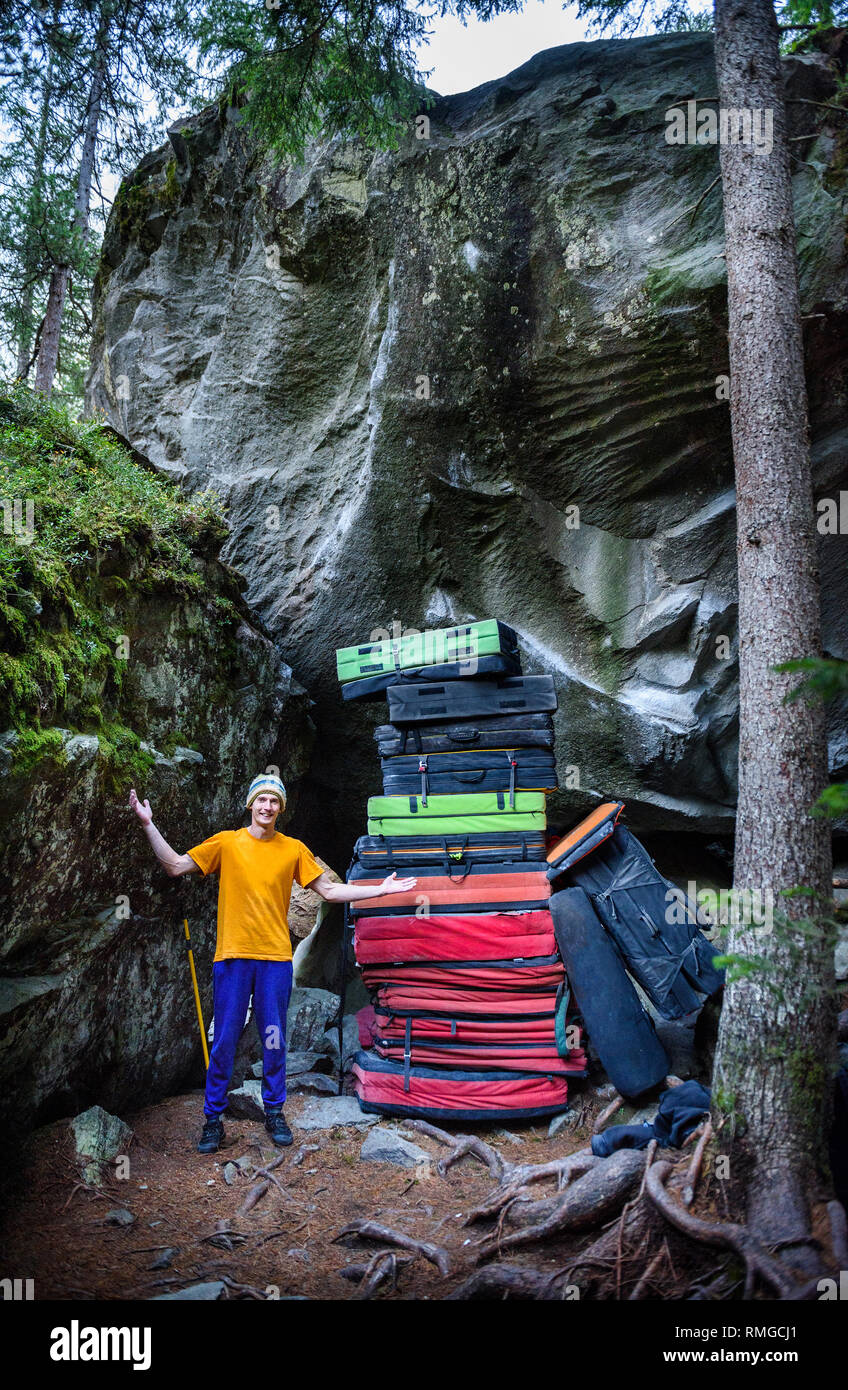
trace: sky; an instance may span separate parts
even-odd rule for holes
[[[433,34],[428,44],[419,50],[421,69],[435,69],[426,80],[429,87],[442,95],[465,91],[511,72],[542,50],[563,44],[585,41],[587,20],[576,20],[576,5],[563,6],[560,0],[529,0],[522,12],[499,15],[486,23],[471,18],[465,26],[453,15],[434,21]]]

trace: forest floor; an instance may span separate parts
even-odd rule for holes
[[[354,1237],[333,1243],[348,1222],[368,1218],[401,1233],[440,1244],[448,1251],[453,1272],[446,1278],[423,1257],[400,1269],[397,1287],[379,1296],[406,1299],[442,1299],[469,1273],[468,1246],[492,1227],[463,1226],[466,1213],[496,1185],[486,1167],[467,1157],[441,1177],[435,1167],[448,1150],[431,1138],[409,1129],[405,1121],[381,1117],[377,1123],[396,1130],[432,1155],[432,1162],[413,1169],[359,1159],[368,1129],[350,1126],[315,1132],[299,1132],[296,1119],[309,1097],[291,1096],[285,1110],[295,1138],[291,1149],[275,1150],[259,1121],[225,1119],[225,1146],[215,1155],[199,1155],[195,1149],[202,1122],[202,1092],[173,1096],[125,1118],[135,1133],[129,1149],[130,1176],[121,1181],[107,1168],[101,1189],[83,1187],[68,1122],[58,1122],[34,1133],[20,1158],[16,1188],[1,1234],[6,1267],[35,1282],[36,1299],[148,1299],[201,1282],[227,1279],[273,1297],[298,1295],[313,1299],[351,1299],[358,1286],[340,1273],[347,1265],[365,1263],[380,1245]],[[541,1163],[589,1146],[593,1120],[607,1102],[586,1087],[582,1125],[547,1138],[549,1120],[534,1125],[515,1121],[508,1132],[498,1125],[448,1127],[460,1133],[472,1129],[511,1162]],[[256,1165],[286,1155],[274,1173],[283,1191],[273,1186],[245,1216],[237,1211],[255,1182],[249,1170],[240,1171],[231,1186],[224,1180],[224,1164],[244,1158]],[[512,1255],[512,1263],[554,1273],[566,1259],[563,1245],[555,1241]],[[131,1226],[110,1225],[108,1212],[125,1209],[135,1218]],[[221,1248],[220,1222],[228,1224],[231,1249]],[[301,1146],[320,1145],[295,1162]],[[227,1289],[228,1297],[245,1296],[245,1290]],[[555,1192],[550,1182],[537,1195]]]

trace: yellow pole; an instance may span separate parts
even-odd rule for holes
[[[197,1013],[206,1068],[209,1066],[209,1056],[207,1040],[204,1024],[195,966],[190,940],[188,921],[184,918],[185,937],[188,944],[188,954]]]

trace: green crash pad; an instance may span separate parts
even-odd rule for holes
[[[498,654],[518,656],[517,636],[513,629],[496,620],[484,620],[448,628],[409,633],[395,639],[390,639],[337,649],[336,656],[338,678],[342,683],[397,670],[409,670],[456,661],[473,661],[474,657]]]

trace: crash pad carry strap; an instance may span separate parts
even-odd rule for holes
[[[515,794],[516,770],[517,762],[515,750],[505,750],[510,766],[509,803],[511,811],[515,806]]]
[[[411,1044],[412,1016],[407,1016],[404,1038],[404,1062],[403,1087],[405,1092],[410,1091]]]
[[[567,1013],[571,998],[571,992],[566,978],[559,986],[556,993],[555,1010],[555,1034],[557,1049],[560,1056],[569,1057],[571,1049],[568,1044],[567,1035]]]

